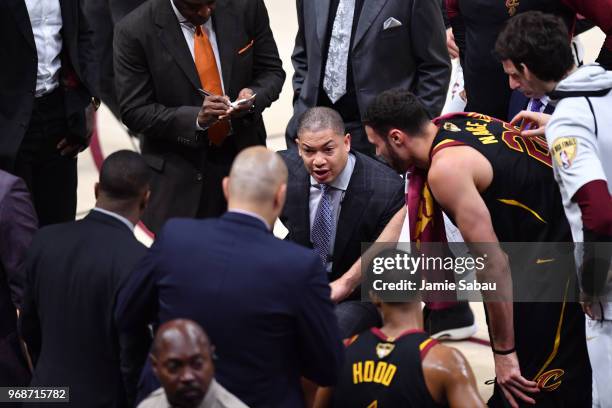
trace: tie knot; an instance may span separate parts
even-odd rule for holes
[[[541,99],[535,98],[533,98],[531,104],[531,111],[535,112],[539,112],[542,106],[543,106],[543,101],[542,103]]]
[[[321,189],[324,195],[330,191],[331,187],[329,184],[320,184]]]

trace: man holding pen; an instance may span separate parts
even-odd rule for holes
[[[217,2],[213,0],[154,0],[144,4],[117,24],[114,43],[116,82],[122,119],[132,131],[143,134],[142,153],[154,172],[152,184],[155,188],[149,207],[143,218],[144,223],[155,233],[169,217],[207,217],[219,215],[225,211],[226,204],[221,189],[221,180],[228,174],[231,163],[238,152],[246,147],[265,143],[266,134],[261,114],[279,95],[285,78],[263,0],[244,2]],[[248,100],[233,108],[230,101]]]

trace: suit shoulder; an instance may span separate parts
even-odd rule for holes
[[[364,171],[365,177],[377,180],[386,180],[398,186],[403,186],[404,182],[400,175],[394,170],[387,165],[379,161],[358,152],[354,152],[357,159],[361,164]]]
[[[153,5],[158,2],[154,0],[150,0],[143,3],[122,18],[116,25],[116,30],[121,31],[128,30],[126,31],[135,32],[141,31],[147,26],[153,24]]]

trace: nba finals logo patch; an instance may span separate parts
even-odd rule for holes
[[[460,132],[461,130],[459,127],[454,124],[450,122],[445,122],[443,126],[443,129],[447,131],[454,132]]]
[[[395,345],[388,343],[378,343],[376,347],[376,352],[379,359],[383,359],[389,355],[393,350],[395,347]]]
[[[561,138],[556,139],[551,149],[558,166],[564,169],[568,169],[572,164],[576,156],[577,152],[577,143],[576,138],[561,137]]]

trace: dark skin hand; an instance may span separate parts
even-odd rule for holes
[[[75,157],[82,151],[87,147],[80,143],[71,143],[67,138],[63,138],[56,146],[62,156]],[[86,130],[87,134],[86,139],[90,139],[92,134],[94,130],[94,120],[96,109],[93,104],[89,104],[85,110],[86,122]]]
[[[210,127],[220,120],[225,120],[229,118],[235,118],[243,116],[250,111],[254,103],[254,99],[247,102],[236,107],[232,108],[230,99],[226,96],[216,95],[205,96],[204,102],[198,116],[198,123],[203,127]],[[236,100],[247,99],[253,96],[254,92],[249,88],[245,88],[240,91]]]
[[[218,121],[227,117],[228,113],[230,110],[230,101],[227,96],[215,95],[205,96],[203,104],[198,115],[198,122],[201,127],[210,127]]]

